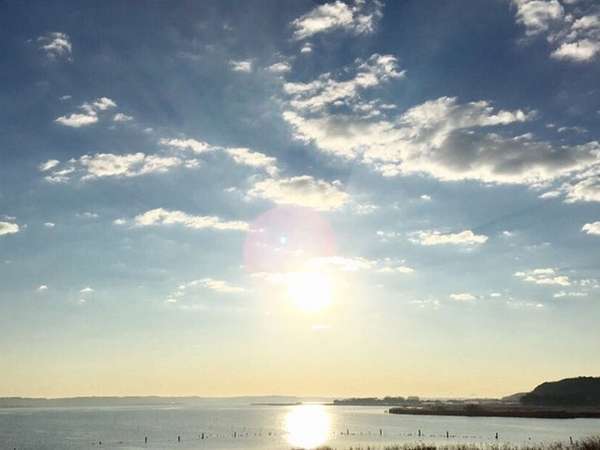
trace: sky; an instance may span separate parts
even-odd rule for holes
[[[528,390],[544,381],[582,375],[600,375],[600,252],[600,5],[592,0],[466,0],[462,2],[425,0],[372,1],[54,2],[0,1],[0,52],[3,56],[0,97],[0,396],[155,395],[227,396],[268,394],[346,396],[409,395],[436,396],[500,396]]]

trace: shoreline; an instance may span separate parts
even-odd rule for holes
[[[447,407],[425,408],[393,407],[387,410],[388,414],[405,415],[451,416],[474,417],[494,417],[517,418],[561,419],[575,419],[579,418],[596,419],[600,419],[600,410],[579,410],[557,409],[501,408],[472,407],[455,408]]]

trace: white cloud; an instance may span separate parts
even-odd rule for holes
[[[554,191],[548,191],[538,196],[541,199],[548,199],[560,197],[562,195],[560,191],[556,190],[552,190]]]
[[[271,178],[256,182],[253,187],[249,190],[248,195],[252,197],[270,200],[278,204],[298,205],[324,211],[339,209],[350,201],[350,196],[341,189],[341,183],[337,181],[331,183],[313,178],[312,176],[306,175],[288,178]]]
[[[167,303],[175,304],[195,290],[199,288],[203,289],[207,289],[224,294],[240,294],[246,292],[244,288],[232,285],[226,281],[209,278],[204,278],[202,279],[194,280],[180,285],[172,292],[170,294],[166,300]]]
[[[304,54],[311,53],[312,53],[312,45],[309,43],[305,43],[301,49],[300,48],[300,53]]]
[[[60,116],[54,121],[62,125],[70,127],[77,128],[90,125],[98,122],[98,118],[96,114],[91,114],[73,113],[67,116]]]
[[[276,158],[268,156],[259,152],[254,152],[246,148],[228,148],[224,151],[238,164],[249,166],[251,167],[263,169],[272,176],[276,175],[278,171],[276,164]]]
[[[40,49],[44,51],[48,57],[53,59],[62,58],[69,60],[71,59],[72,51],[72,44],[70,38],[66,33],[58,32],[51,32],[37,38],[37,40],[40,45]]]
[[[488,183],[521,184],[535,186],[585,171],[600,164],[600,144],[595,141],[573,146],[564,145],[556,146],[544,141],[538,141],[529,134],[509,137],[493,132],[487,132],[484,128],[510,125],[529,121],[535,115],[518,109],[513,111],[494,109],[486,100],[460,104],[456,98],[442,97],[413,107],[393,119],[377,117],[365,118],[353,113],[326,113],[309,115],[296,111],[285,111],[283,117],[294,129],[295,137],[306,142],[311,142],[324,152],[348,159],[357,160],[368,165],[385,176],[416,174],[426,174],[443,181],[473,180]]]
[[[403,265],[398,265],[400,266],[389,266],[383,267],[378,270],[379,273],[392,274],[396,273],[405,274],[410,274],[415,272],[415,270],[411,267]]]
[[[557,293],[553,294],[554,299],[555,298],[574,297],[587,297],[589,293],[583,292],[576,292],[578,291],[572,292],[560,291]]]
[[[96,291],[90,287],[85,287],[79,291],[81,295],[82,294],[90,294]]]
[[[562,43],[559,47],[552,52],[552,57],[559,59],[564,59],[582,62],[588,61],[595,57],[600,51],[600,41],[593,41],[589,39],[583,39],[578,41]]]
[[[437,231],[424,230],[413,233],[411,233],[410,241],[424,246],[447,245],[461,245],[470,246],[482,244],[488,240],[488,236],[475,234],[470,230],[466,230],[456,233],[444,233]]]
[[[118,218],[113,221],[114,226],[115,225],[120,226],[125,225],[127,224],[127,220],[122,218]]]
[[[172,211],[161,208],[157,208],[146,212],[135,217],[134,220],[135,225],[141,227],[147,226],[170,225],[181,225],[187,228],[196,229],[234,230],[241,231],[246,231],[249,227],[247,223],[242,221],[225,221],[218,217],[214,216],[196,216],[190,215],[181,211]]]
[[[15,234],[19,232],[20,228],[18,224],[7,222],[0,221],[0,236],[11,234]]]
[[[240,72],[249,73],[252,71],[252,61],[246,60],[247,61],[241,60],[242,61],[231,60],[229,63],[232,70],[236,72]]]
[[[125,114],[123,113],[118,113],[113,116],[113,121],[116,122],[125,122],[132,121],[133,119],[133,117]]]
[[[557,270],[553,268],[542,268],[517,272],[514,275],[522,280],[540,285],[551,285],[570,286],[571,282],[568,276],[559,274]]]
[[[98,113],[117,106],[115,102],[109,98],[105,97],[101,97],[90,103],[88,102],[83,103],[79,108],[84,112],[78,113],[71,113],[73,114],[58,117],[55,122],[65,126],[77,128],[86,126],[99,122]]]
[[[49,289],[47,285],[40,285],[37,289],[38,292],[44,292],[48,290]]]
[[[512,0],[517,9],[516,16],[517,22],[525,26],[527,35],[530,36],[546,31],[555,23],[562,20],[564,13],[563,6],[556,0]]]
[[[356,1],[351,5],[338,0],[333,2],[324,4],[316,7],[302,16],[294,20],[291,24],[293,31],[293,35],[296,40],[300,40],[305,39],[319,33],[328,32],[334,30],[343,30],[351,32],[355,34],[365,34],[373,32],[376,23],[382,14],[381,12],[382,6],[380,2],[376,0],[367,2],[363,1]]]
[[[284,61],[273,64],[267,68],[267,70],[273,73],[278,74],[282,74],[287,73],[291,71],[291,66],[288,62]]]
[[[53,183],[64,183],[76,178],[85,181],[108,177],[133,177],[156,173],[163,173],[177,167],[184,166],[189,167],[188,162],[178,157],[168,156],[149,155],[140,152],[133,154],[124,154],[120,155],[108,153],[99,153],[91,155],[84,155],[77,159],[72,159],[63,164],[55,164],[45,177],[46,181]]]
[[[86,103],[81,107],[89,111],[104,111],[111,108],[115,108],[117,105],[112,99],[105,97],[100,97],[90,104]]]
[[[315,80],[307,83],[297,82],[289,82],[284,84],[283,88],[285,93],[291,97],[290,106],[296,110],[305,111],[319,111],[330,105],[353,104],[357,108],[372,115],[375,106],[360,102],[356,104],[359,99],[361,90],[375,87],[382,83],[391,79],[404,77],[405,71],[398,71],[397,59],[391,55],[383,55],[375,54],[365,61],[357,60],[355,64],[356,73],[352,79],[341,81],[336,81],[331,74],[324,74]]]
[[[53,159],[40,164],[38,168],[41,172],[45,172],[57,166],[60,162],[60,161]]]
[[[48,228],[53,228],[55,227],[55,223],[50,222],[46,222],[45,224],[44,222],[44,226]]]
[[[82,213],[76,213],[77,217],[89,219],[94,219],[99,217],[100,216],[96,213],[90,211],[86,211]]]
[[[463,293],[465,292],[461,293],[456,293],[450,294],[450,298],[453,300],[462,302],[466,302],[476,300],[475,296],[469,293]]]
[[[420,199],[424,201],[430,201],[432,200],[431,196],[427,195],[428,194],[424,194],[420,196]]]
[[[182,150],[188,150],[198,154],[214,150],[214,148],[205,142],[192,139],[168,139],[163,138],[159,142],[161,145],[170,147],[175,149]]]
[[[582,228],[582,231],[588,234],[593,235],[600,235],[600,220],[595,222],[585,224]]]
[[[569,2],[565,2],[568,6],[568,11],[556,0],[512,0],[517,7],[516,14],[517,22],[525,26],[526,36],[533,36],[543,34],[553,49],[550,56],[556,59],[577,62],[588,62],[595,58],[600,52],[600,16],[594,13],[585,15],[590,9],[583,7],[571,7]],[[595,11],[592,6],[591,11]]]
[[[595,175],[570,183],[564,183],[560,190],[566,195],[565,202],[569,203],[582,202],[600,202],[600,176]],[[599,151],[598,155],[600,155]]]
[[[230,285],[230,284],[225,281],[221,280],[217,280],[210,278],[205,278],[198,281],[198,285],[211,290],[221,293],[236,294],[245,292],[245,289],[240,287]]]
[[[87,171],[86,175],[81,179],[90,179],[94,178],[119,176],[128,177],[138,176],[156,172],[165,172],[174,167],[182,165],[182,160],[176,157],[164,157],[153,155],[147,155],[140,153],[120,155],[110,154],[83,155],[79,161],[82,167]]]

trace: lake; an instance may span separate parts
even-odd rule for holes
[[[68,450],[97,448],[110,449],[235,449],[239,448],[284,449],[328,445],[341,449],[365,445],[380,447],[392,443],[422,442],[427,443],[496,443],[527,444],[557,441],[568,442],[570,436],[576,439],[600,433],[600,419],[568,419],[481,418],[391,415],[382,407],[327,406],[322,405],[272,406],[232,405],[224,403],[198,406],[51,408],[0,409],[0,449]]]

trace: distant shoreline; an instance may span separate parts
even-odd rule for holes
[[[423,408],[395,407],[388,410],[389,414],[406,415],[450,416],[475,417],[495,417],[518,418],[562,419],[591,418],[596,419],[600,419],[600,410],[584,410],[552,409],[509,407],[466,407],[443,407]]]

